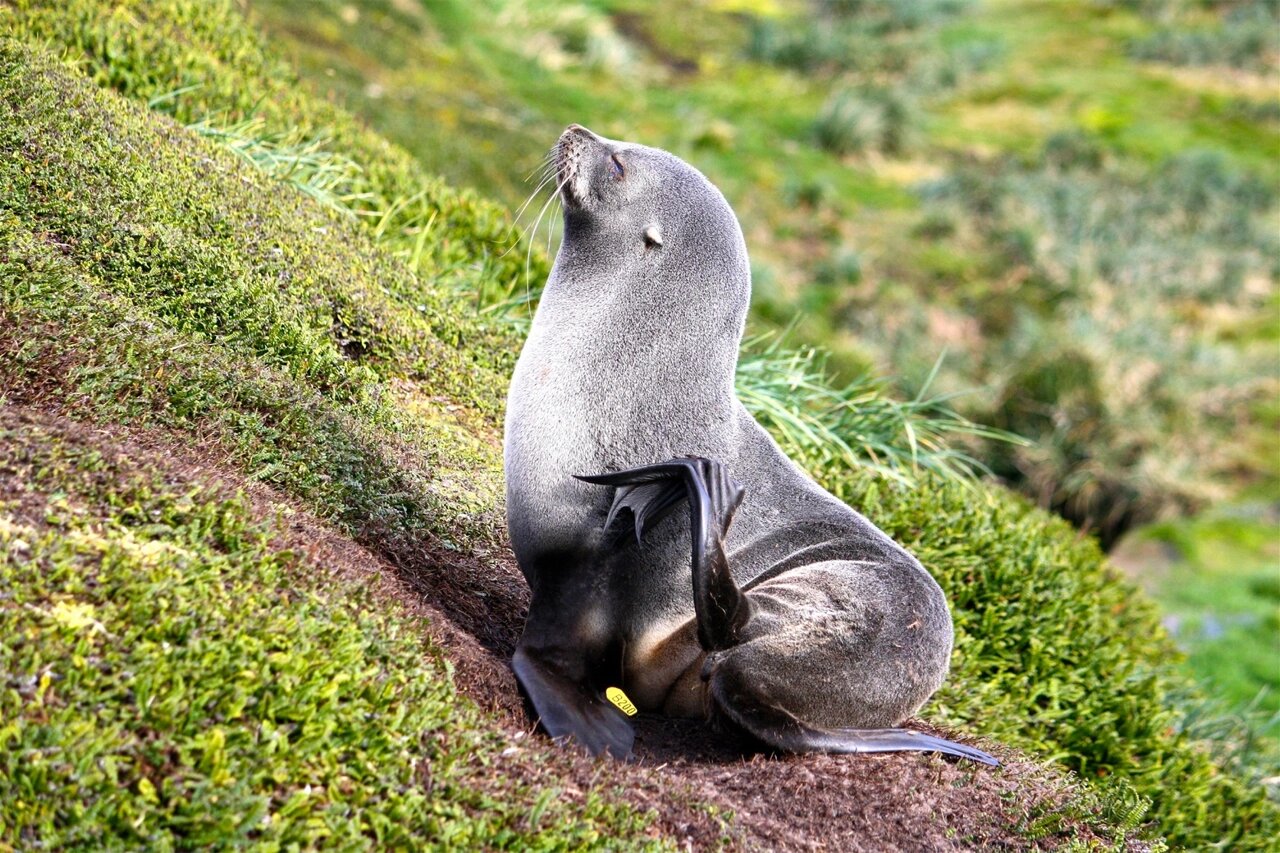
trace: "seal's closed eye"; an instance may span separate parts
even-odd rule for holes
[[[625,169],[622,163],[615,153],[611,157],[611,161],[614,171],[615,178],[621,180],[625,175]]]

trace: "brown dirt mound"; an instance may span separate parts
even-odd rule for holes
[[[422,541],[357,544],[287,496],[251,481],[212,449],[192,447],[190,437],[155,429],[145,431],[80,424],[51,408],[45,400],[40,410],[0,405],[0,424],[7,428],[36,427],[95,450],[116,464],[160,471],[170,482],[247,495],[255,514],[277,531],[279,546],[298,553],[305,573],[328,573],[376,591],[374,599],[426,618],[428,637],[446,651],[459,691],[488,712],[513,745],[487,767],[496,789],[508,778],[560,788],[572,800],[588,790],[616,791],[632,805],[656,813],[655,830],[689,848],[895,850],[1055,847],[1067,840],[1100,840],[1077,817],[1058,816],[1077,791],[1063,775],[1000,747],[983,743],[1006,763],[996,770],[918,753],[871,756],[770,756],[694,722],[642,716],[637,719],[636,761],[630,764],[588,757],[573,748],[547,750],[545,738],[533,734],[508,663],[525,615],[528,592],[509,552],[467,555]],[[1034,841],[1027,837],[1032,824],[1052,826],[1053,832]],[[916,729],[947,734],[917,721]]]

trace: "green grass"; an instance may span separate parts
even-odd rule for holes
[[[370,231],[404,236],[407,247],[422,246],[412,257],[414,272],[434,282],[436,305],[419,302],[424,319],[455,341],[489,333],[463,314],[448,320],[438,305],[452,291],[473,295],[487,289],[495,300],[515,290],[525,274],[524,254],[510,250],[515,240],[507,210],[468,191],[450,186],[340,109],[300,88],[296,71],[265,51],[257,33],[245,25],[237,5],[226,0],[193,6],[175,5],[176,13],[163,13],[150,3],[136,0],[106,9],[91,2],[63,3],[27,2],[0,9],[0,22],[8,33],[38,44],[47,43],[99,82],[176,118],[181,124],[228,130],[251,128],[250,139],[281,147],[294,156],[308,149],[338,169],[328,191],[351,202],[358,217]],[[429,229],[440,229],[441,238],[419,242],[417,236]],[[543,257],[532,258],[534,277],[544,270]],[[473,353],[504,353],[502,346],[474,349]],[[408,302],[392,283],[383,289]]]
[[[356,222],[287,191],[239,157],[121,100],[111,100],[9,44],[1,87],[19,116],[0,133],[5,150],[30,152],[0,166],[0,225],[7,238],[2,277],[10,376],[16,387],[47,383],[43,365],[63,364],[64,377],[112,417],[191,430],[222,438],[253,477],[304,495],[321,513],[360,527],[391,522],[412,529],[445,526],[434,519],[444,498],[430,482],[408,482],[378,445],[394,435],[421,439],[430,458],[447,446],[437,427],[406,423],[394,404],[423,382],[436,397],[428,410],[436,420],[448,419],[440,395],[449,394],[491,417],[500,407],[501,381],[488,363],[503,363],[510,353],[479,346],[488,336],[471,307],[446,313],[451,289],[428,286],[389,257],[378,255]],[[119,212],[109,219],[98,214],[104,206]],[[95,156],[82,140],[101,146]]]
[[[1000,475],[1110,543],[1119,531],[1178,512],[1193,512],[1243,484],[1242,467],[1263,478],[1271,466],[1267,453],[1242,454],[1240,437],[1246,425],[1275,424],[1259,405],[1274,393],[1278,377],[1273,345],[1260,334],[1235,335],[1236,322],[1266,316],[1270,290],[1259,285],[1270,277],[1278,245],[1272,219],[1279,194],[1217,152],[1190,152],[1170,159],[1151,174],[1114,162],[1096,136],[1066,133],[1052,138],[1033,161],[968,165],[930,189],[932,211],[981,235],[993,254],[966,268],[953,267],[956,290],[936,293],[932,309],[976,330],[954,350],[953,365],[994,390],[994,403],[979,402],[968,414],[976,420],[1001,426],[1033,441],[1029,449],[994,447],[985,456]],[[990,267],[1018,268],[1016,280],[983,284]],[[940,252],[971,238],[962,233],[954,239],[929,239]],[[878,335],[875,323],[867,323],[867,336]]]
[[[1187,65],[1212,65],[1264,71],[1280,48],[1280,10],[1271,0],[1247,0],[1239,3],[1218,4],[1226,13],[1219,15],[1184,16],[1190,20],[1165,22],[1153,33],[1130,43],[1130,53],[1136,57]]]
[[[292,57],[328,88],[435,171],[518,204],[532,187],[524,181],[567,123],[583,120],[607,135],[653,142],[694,160],[736,200],[747,221],[767,222],[771,228],[803,234],[813,230],[802,216],[791,216],[765,198],[753,206],[749,197],[762,186],[778,197],[790,172],[826,186],[828,197],[843,209],[853,205],[910,206],[913,202],[903,187],[860,169],[849,169],[808,146],[794,146],[794,139],[805,139],[825,96],[818,89],[768,65],[742,65],[735,44],[747,36],[743,25],[731,16],[705,9],[679,12],[699,15],[704,46],[716,50],[706,61],[708,73],[677,79],[674,86],[656,85],[676,71],[640,51],[633,65],[599,67],[571,48],[573,22],[583,18],[617,34],[607,13],[630,11],[626,3],[523,5],[500,2],[436,4],[419,12],[399,14],[387,3],[360,4],[358,17],[342,19],[347,4],[329,0],[307,6],[307,16],[296,15],[292,3],[267,0],[252,7],[267,25],[287,35]],[[690,29],[650,23],[677,17],[641,14],[637,25],[657,27],[655,43]],[[730,123],[732,137],[720,135],[726,118],[739,115],[768,116],[768,123]],[[552,50],[563,52],[566,65],[549,67],[545,58]],[[781,248],[770,241],[758,254],[765,260]],[[523,37],[532,31],[554,48]],[[388,44],[397,61],[382,61]],[[768,153],[786,149],[786,163]],[[670,50],[678,55],[687,47],[675,44]],[[502,19],[505,28],[486,25]],[[719,36],[707,40],[707,27]]]
[[[1154,525],[1126,545],[1135,569],[1152,578],[1145,586],[1161,603],[1174,639],[1188,651],[1189,662],[1198,679],[1229,707],[1248,708],[1261,721],[1259,730],[1273,738],[1280,736],[1280,599],[1280,541],[1265,505],[1246,505],[1223,509],[1189,523]]]
[[[886,395],[884,385],[867,374],[840,387],[832,384],[823,354],[810,349],[787,350],[779,339],[771,342],[748,340],[738,366],[737,393],[749,412],[776,437],[789,456],[811,471],[846,471],[860,468],[906,485],[916,485],[925,474],[965,484],[985,471],[983,464],[954,445],[963,438],[983,438],[1017,445],[1023,443],[1016,436],[984,428],[953,413],[945,396],[928,397],[925,390],[912,401],[899,402]]]
[[[53,429],[6,414],[0,427],[0,478],[25,490],[26,500],[0,503],[0,631],[0,671],[7,673],[0,706],[0,845],[68,849],[229,847],[379,849],[429,846],[498,849],[569,849],[644,830],[638,817],[591,791],[581,809],[514,782],[495,782],[489,763],[510,741],[485,729],[475,709],[458,700],[438,651],[422,643],[418,624],[375,600],[355,580],[329,575],[301,553],[274,544],[289,520],[256,520],[245,498],[201,487]]]
[[[270,533],[237,502],[104,462],[91,450],[63,449],[57,436],[21,427],[5,432],[5,468],[47,505],[25,521],[4,507],[7,535],[4,605],[5,635],[27,637],[22,645],[6,644],[3,669],[35,691],[5,690],[6,769],[0,837],[12,844],[177,846],[243,840],[270,845],[573,847],[641,832],[638,817],[590,792],[580,805],[562,805],[553,789],[494,788],[487,763],[506,746],[454,693],[439,653],[423,645],[412,619],[381,611],[355,587],[311,581],[300,556],[269,547]],[[499,480],[466,455],[485,452],[457,436],[439,396],[449,387],[483,413],[498,394],[485,366],[436,338],[470,328],[472,311],[456,311],[460,325],[424,320],[450,291],[433,292],[362,237],[359,224],[276,182],[226,149],[101,91],[10,42],[2,44],[0,94],[6,115],[0,219],[0,347],[5,353],[0,397],[47,395],[98,419],[167,426],[220,443],[248,477],[278,486],[380,546],[417,536],[444,542],[491,533]],[[390,457],[401,440],[412,440],[421,469],[400,469]],[[358,352],[350,344],[356,321],[369,324]],[[413,281],[412,308],[395,301]],[[429,765],[434,786],[428,796],[420,775]],[[385,337],[402,322],[411,340]],[[427,382],[434,398],[407,390]]]
[[[984,16],[983,32],[1006,47],[1006,59],[973,87],[958,93],[939,110],[938,141],[944,145],[973,146],[1030,153],[1056,131],[1083,129],[1103,136],[1111,150],[1152,164],[1193,147],[1225,152],[1238,164],[1261,174],[1269,184],[1280,179],[1276,156],[1280,149],[1280,131],[1273,123],[1251,122],[1230,114],[1230,99],[1205,93],[1169,74],[1164,66],[1138,63],[1127,52],[1128,43],[1152,27],[1140,13],[1086,3],[1059,3],[1052,0],[992,0],[990,15]]]
[[[81,418],[196,437],[245,475],[267,482],[372,549],[391,556],[431,543],[463,549],[495,546],[501,477],[492,432],[515,339],[509,325],[486,321],[478,291],[509,292],[524,262],[491,255],[490,236],[505,232],[500,209],[423,176],[421,167],[285,77],[227,6],[176,2],[136,5],[131,29],[111,7],[81,1],[77,19],[43,7],[2,12],[4,29],[77,61],[85,76],[12,42],[0,49],[0,238],[0,392],[9,402],[36,399],[71,408]],[[953,677],[926,714],[986,734],[1075,770],[1092,784],[1122,784],[1152,801],[1153,831],[1191,848],[1219,842],[1263,850],[1277,831],[1277,815],[1248,769],[1222,765],[1184,730],[1186,685],[1153,609],[1114,576],[1091,541],[1003,490],[914,474],[911,486],[881,478],[835,454],[814,466],[818,477],[922,557],[953,600],[958,637]],[[315,138],[346,176],[330,195],[355,199],[356,215],[339,212],[288,183]],[[260,562],[264,588],[292,563],[263,554],[250,534],[222,552],[188,530],[182,544],[220,553],[214,563],[252,584]],[[636,831],[635,815],[599,811],[596,803],[541,825],[547,845],[604,830]],[[111,512],[84,524],[123,554],[130,536],[170,541],[162,531],[134,531]],[[235,129],[255,115],[264,123],[248,134],[271,143],[255,155],[207,129]],[[53,534],[39,542],[50,560],[81,567],[85,555]],[[176,749],[188,734],[179,720],[147,735]],[[149,794],[136,786],[111,808],[151,809]],[[198,82],[190,105],[146,102]],[[264,619],[289,618],[280,599],[263,592]],[[435,199],[403,220],[396,198]],[[167,77],[147,60],[152,50],[172,51]],[[519,845],[505,822],[483,843]],[[83,52],[107,37],[124,39],[102,53]],[[202,759],[193,751],[176,764],[181,776]],[[109,603],[85,597],[99,623]],[[236,44],[235,61],[207,64]],[[121,606],[136,597],[119,578]],[[118,87],[126,97],[97,88],[90,80]],[[187,130],[212,115],[226,120]],[[156,817],[157,832],[179,828]],[[354,797],[379,785],[371,776]],[[90,612],[63,607],[62,618]]]

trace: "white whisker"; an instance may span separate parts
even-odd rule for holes
[[[554,163],[549,160],[543,167],[545,173],[540,177],[536,186],[517,210],[512,219],[512,228],[519,231],[519,224],[520,220],[531,203],[542,189],[555,178],[557,173]],[[524,232],[502,253],[501,257],[505,257],[519,242],[521,238],[526,236],[528,232]],[[554,151],[547,155],[549,159],[554,156]]]
[[[525,281],[526,289],[526,305],[530,300],[530,292],[529,285],[532,244],[532,238],[536,237],[537,230],[550,204],[559,199],[560,193],[571,177],[567,176],[559,183],[556,188],[540,209],[538,216],[530,232],[525,233],[526,244]]]
[[[528,206],[540,191],[551,181],[556,177],[554,169],[541,177],[534,189],[518,209],[515,214],[513,221],[517,223],[525,211]]]

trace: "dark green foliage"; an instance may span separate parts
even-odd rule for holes
[[[905,154],[917,132],[918,114],[909,94],[901,89],[877,89],[837,91],[828,99],[814,124],[813,131],[816,142],[823,148],[838,155],[876,151],[894,155]]]
[[[818,268],[815,283],[820,287],[850,287],[855,286],[862,280],[864,263],[860,254],[853,248],[841,247]]]
[[[1087,133],[1077,130],[1057,132],[1046,139],[1041,150],[1041,161],[1046,167],[1058,170],[1071,170],[1078,169],[1093,172],[1101,168],[1106,156],[1105,148],[1098,139]]]
[[[1094,542],[1076,536],[1070,527],[1007,495],[945,484],[910,489],[841,472],[826,472],[822,479],[921,558],[946,590],[953,608],[957,637],[951,678],[925,711],[931,718],[965,722],[1028,751],[1063,762],[1089,780],[1125,780],[1136,797],[1151,798],[1155,824],[1175,848],[1193,849],[1221,841],[1239,849],[1266,849],[1280,823],[1260,784],[1219,772],[1209,755],[1179,730],[1184,720],[1169,699],[1184,683],[1152,606],[1132,594],[1106,567]]]

